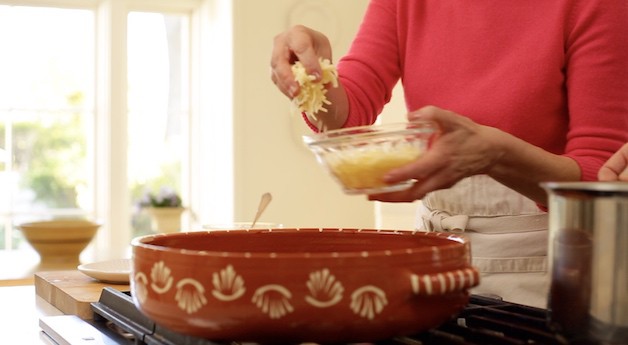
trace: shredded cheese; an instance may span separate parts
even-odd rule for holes
[[[343,186],[346,191],[353,192],[363,190],[375,190],[389,185],[383,181],[383,176],[389,171],[407,164],[417,159],[422,155],[423,149],[415,146],[411,143],[395,145],[392,149],[390,147],[368,146],[360,147],[342,154],[338,152],[329,152],[326,158],[332,173]]]
[[[299,61],[292,65],[292,71],[296,80],[300,86],[300,92],[292,101],[294,105],[300,112],[304,112],[314,123],[318,123],[320,128],[320,122],[316,115],[319,111],[327,112],[325,105],[332,104],[326,97],[327,90],[326,85],[329,84],[334,87],[338,86],[337,76],[337,71],[334,65],[327,59],[318,59],[322,70],[322,75],[320,81],[315,81],[314,75],[308,75],[303,64]]]

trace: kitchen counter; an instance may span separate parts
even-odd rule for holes
[[[48,303],[40,297],[36,295],[34,285],[23,285],[19,286],[10,286],[0,287],[0,324],[3,325],[0,334],[0,343],[7,344],[52,344],[41,331],[39,327],[39,318],[45,316],[51,316],[64,315],[61,311]]]

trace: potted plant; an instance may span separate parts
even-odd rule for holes
[[[160,233],[170,233],[180,231],[180,218],[185,209],[182,205],[182,201],[180,197],[173,188],[161,187],[158,193],[148,192],[143,197],[140,202],[140,207],[150,215],[151,219],[152,229]]]

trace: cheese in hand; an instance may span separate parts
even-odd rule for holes
[[[300,92],[292,101],[299,111],[304,112],[313,120],[317,121],[316,115],[319,111],[326,112],[325,105],[331,104],[326,95],[327,92],[326,85],[329,84],[334,87],[338,85],[336,68],[331,63],[328,59],[319,59],[320,64],[322,71],[322,75],[320,80],[316,81],[314,75],[308,75],[302,63],[298,61],[291,67],[296,81],[300,84]]]

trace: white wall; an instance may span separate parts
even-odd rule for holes
[[[385,203],[375,202],[376,227],[384,229],[414,229],[416,225],[415,218],[416,211],[419,201],[412,203]],[[379,118],[382,123],[402,122],[406,121],[406,110],[403,92],[400,82],[393,91],[393,96],[390,103],[388,103]]]
[[[290,113],[290,101],[278,91],[270,79],[270,55],[274,36],[294,24],[300,23],[326,33],[332,42],[335,60],[344,55],[359,25],[368,0],[335,1],[331,0],[237,0],[233,2],[234,24],[234,119],[235,179],[235,220],[248,220],[253,218],[262,192],[273,193],[273,200],[261,220],[279,222],[289,226],[370,227],[400,227],[407,228],[413,226],[412,205],[380,205],[367,201],[366,196],[349,196],[342,193],[339,187],[317,163],[314,157],[301,142],[301,135],[310,132],[299,118]],[[405,113],[402,96],[396,96],[394,102],[385,109],[387,113],[396,114],[385,121],[403,120]],[[385,215],[376,217],[376,210],[384,210]]]

